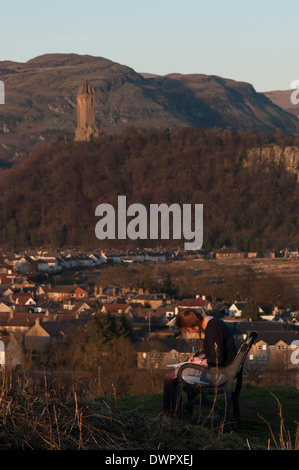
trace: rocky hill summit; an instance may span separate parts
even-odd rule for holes
[[[282,133],[299,135],[299,122],[297,118],[275,104],[262,93],[257,93],[250,84],[214,76],[199,74],[186,75],[180,74],[171,74],[164,76],[138,73],[131,68],[114,62],[105,58],[74,54],[46,54],[23,63],[7,61],[0,62],[0,79],[5,83],[5,104],[0,106],[0,164],[5,167],[21,159],[37,147],[54,139],[59,135],[66,139],[73,140],[76,126],[76,97],[78,88],[86,78],[90,81],[96,92],[95,110],[97,119],[104,133],[111,134],[119,132],[123,127],[132,125],[140,127],[165,129],[165,128],[198,126],[210,129],[214,128],[249,131],[254,130],[263,133],[274,133],[279,129]]]

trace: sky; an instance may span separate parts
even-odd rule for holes
[[[137,72],[145,72],[163,75],[176,72],[184,74],[199,73],[218,76],[251,83],[257,91],[285,90],[290,89],[292,81],[299,80],[298,41],[299,2],[292,0],[277,1],[263,0],[211,0],[207,1],[199,0],[80,0],[25,0],[0,0],[0,61],[7,60],[23,62],[46,53],[71,53],[86,54],[106,58],[132,68]]]

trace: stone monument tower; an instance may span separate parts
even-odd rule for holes
[[[98,125],[95,120],[95,111],[94,109],[95,93],[93,88],[86,79],[81,87],[80,85],[77,96],[77,126],[75,134],[75,141],[89,141],[93,137],[97,137],[100,135],[101,131]]]

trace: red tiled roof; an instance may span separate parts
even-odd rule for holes
[[[201,298],[194,298],[189,299],[184,299],[179,302],[178,302],[177,306],[196,307],[201,306],[199,307],[207,306],[209,303],[209,301]]]
[[[20,305],[25,305],[26,302],[30,299],[34,300],[33,295],[29,293],[15,293],[13,294],[12,295],[12,299],[17,303]]]

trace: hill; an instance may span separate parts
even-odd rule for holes
[[[86,384],[83,394],[78,389],[78,382],[73,382],[71,387],[54,387],[44,378],[43,384],[39,386],[27,378],[26,382],[19,377],[18,385],[3,388],[3,398],[0,404],[1,413],[0,417],[1,433],[0,450],[24,450],[91,450],[102,451],[99,455],[103,460],[114,451],[118,457],[121,451],[131,451],[126,455],[147,456],[141,452],[152,451],[153,456],[159,455],[159,451],[168,453],[173,450],[179,456],[184,450],[194,455],[194,461],[202,455],[196,455],[196,450],[298,450],[298,424],[295,419],[298,415],[298,392],[295,388],[278,386],[264,387],[243,386],[240,397],[241,419],[230,424],[230,433],[224,433],[220,422],[207,419],[200,421],[197,413],[192,422],[166,418],[161,416],[162,394],[138,396],[118,396],[116,390],[113,397],[100,394],[94,383],[90,389]],[[209,409],[201,407],[202,416],[208,416]]]
[[[254,251],[267,248],[276,249],[299,247],[298,228],[298,190],[297,175],[288,169],[284,157],[274,159],[269,148],[274,145],[278,156],[277,149],[294,148],[298,148],[297,140],[289,136],[263,136],[253,132],[248,133],[210,130],[194,127],[181,129],[152,130],[138,129],[134,127],[125,130],[114,136],[104,135],[90,143],[66,143],[62,140],[34,152],[28,157],[11,168],[0,171],[0,242],[3,247],[19,249],[32,246],[97,248],[110,245],[108,240],[98,241],[95,236],[95,207],[101,203],[109,203],[117,208],[117,195],[127,195],[127,205],[137,202],[149,207],[151,203],[204,204],[204,248],[209,250],[231,245],[242,250]],[[130,245],[151,247],[157,244],[157,240],[130,240]],[[160,241],[166,246],[178,246],[180,240],[171,240]],[[119,248],[127,247],[127,240],[116,242]],[[262,148],[268,149],[267,158],[263,158]],[[110,244],[115,249],[115,240],[110,240]]]
[[[128,67],[100,57],[72,54],[47,54],[22,63],[7,61],[0,62],[0,79],[5,83],[5,105],[1,106],[0,123],[0,163],[5,166],[21,159],[44,142],[50,142],[56,134],[61,134],[73,140],[76,124],[76,97],[78,88],[85,78],[89,79],[96,91],[96,116],[104,132],[108,134],[117,132],[125,126],[130,125],[161,129],[178,127],[201,126],[210,129],[215,128],[249,131],[254,130],[264,133],[275,133],[278,129],[283,133],[299,135],[299,123],[296,117],[274,104],[265,94],[257,93],[250,84],[219,77],[200,74],[189,75],[171,74],[164,76],[157,76],[149,74],[140,74]]]
[[[275,104],[289,113],[294,115],[298,120],[299,117],[299,104],[295,104],[291,102],[291,98],[293,90],[277,90],[275,91],[265,92],[264,94]],[[296,93],[295,98],[298,99],[299,94]]]

